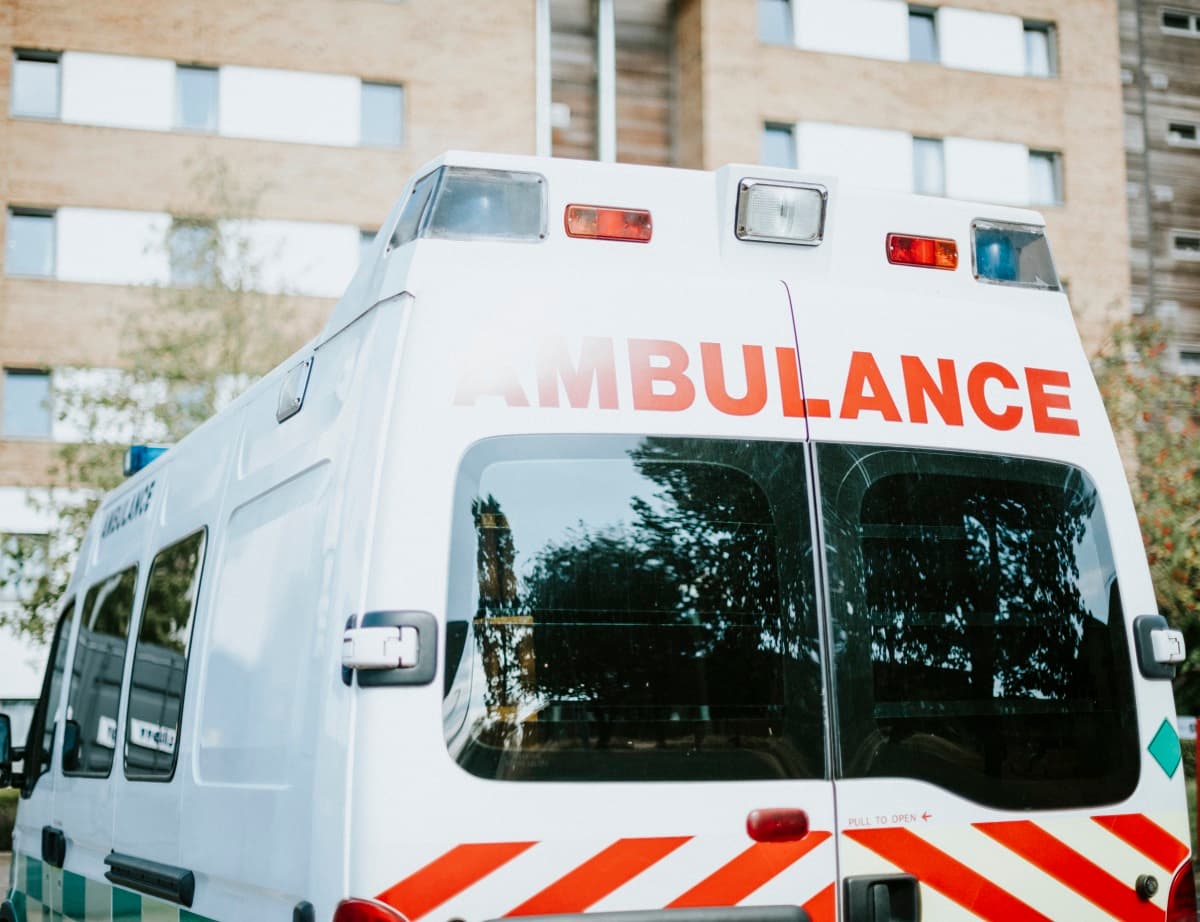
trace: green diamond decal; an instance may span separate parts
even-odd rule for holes
[[[1149,753],[1161,767],[1168,777],[1173,777],[1181,761],[1181,755],[1178,736],[1170,720],[1164,719],[1148,747]]]

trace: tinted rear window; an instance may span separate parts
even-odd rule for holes
[[[1109,542],[1096,490],[1083,472],[1063,464],[948,453],[822,445],[818,457],[833,633],[838,645],[835,667],[841,774],[848,777],[902,776],[930,781],[979,802],[1005,808],[1082,806],[1122,800],[1137,782],[1139,751],[1129,654]]]
[[[648,438],[576,437],[492,439],[475,447],[463,462],[456,501],[449,597],[445,718],[449,751],[467,770],[482,777],[529,780],[663,780],[821,777],[825,773],[814,582],[804,447],[796,444]]]

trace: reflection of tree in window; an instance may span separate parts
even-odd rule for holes
[[[868,451],[822,446],[826,530],[835,631],[844,646],[838,664],[838,703],[848,775],[902,775],[936,781],[982,801],[1008,806],[1060,805],[1062,798],[1101,803],[1136,776],[1136,746],[1123,627],[1110,556],[1094,489],[1079,472],[1062,465],[898,451]],[[1067,790],[1053,779],[1071,779],[1075,785]]]
[[[811,618],[796,626],[797,610],[811,616],[812,585],[802,449],[791,445],[647,439],[629,460],[594,461],[593,476],[639,476],[653,495],[629,495],[628,508],[612,510],[619,524],[572,521],[569,508],[558,514],[561,530],[540,548],[515,547],[508,517],[531,513],[492,495],[474,501],[479,589],[476,641],[487,682],[484,722],[474,730],[480,743],[507,751],[508,763],[494,771],[520,777],[684,777],[711,772],[717,777],[805,777],[821,771],[819,686]],[[775,516],[768,493],[786,506],[786,515]],[[546,505],[570,498],[546,495]]]

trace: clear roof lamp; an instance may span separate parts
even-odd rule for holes
[[[750,179],[744,179],[739,183],[735,232],[740,240],[807,245],[818,245],[822,239],[828,193],[823,186],[809,184]]]

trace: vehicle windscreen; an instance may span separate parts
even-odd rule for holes
[[[445,718],[449,750],[464,768],[480,777],[522,780],[667,780],[823,777],[825,768],[815,584],[804,445],[799,444],[691,439],[595,437],[518,437],[485,441],[471,450],[461,469],[455,512],[448,619]]]
[[[817,448],[832,631],[841,776],[853,778],[897,776],[926,780],[976,801],[1003,808],[1082,806],[1124,800],[1137,784],[1139,750],[1129,654],[1110,546],[1096,489],[1082,471],[1064,464],[979,455],[829,444]]]

